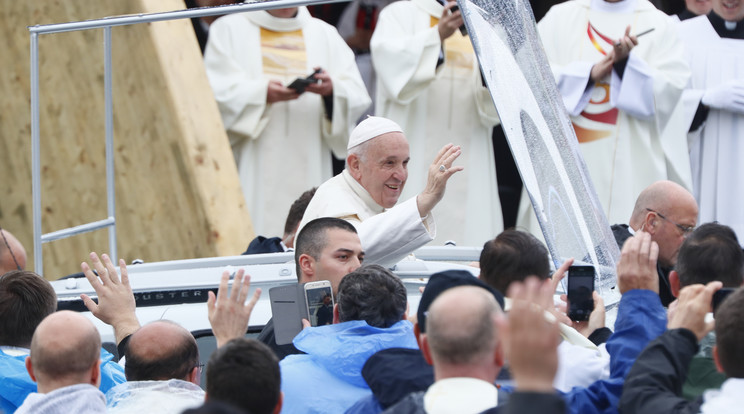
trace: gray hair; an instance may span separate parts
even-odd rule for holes
[[[456,365],[460,365],[476,363],[482,358],[490,355],[495,348],[498,341],[495,320],[501,311],[493,296],[487,291],[479,287],[471,286],[462,286],[449,289],[436,298],[430,307],[426,322],[426,333],[428,342],[435,361]]]

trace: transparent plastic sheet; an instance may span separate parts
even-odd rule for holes
[[[620,253],[598,199],[579,149],[576,136],[556,85],[536,29],[534,18],[528,0],[458,0],[486,83],[493,99],[510,147],[540,225],[555,266],[560,266],[564,258],[573,257],[576,264],[592,264],[597,270],[595,287],[608,306],[616,304],[621,298],[616,286],[616,266]]]

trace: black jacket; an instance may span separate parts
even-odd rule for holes
[[[619,406],[620,413],[680,413],[691,414],[698,413],[703,401],[702,396],[691,402],[682,397],[682,387],[685,380],[690,362],[699,349],[697,337],[688,329],[674,329],[664,333],[648,345],[639,356],[626,377],[622,395]]]
[[[280,360],[289,355],[296,354],[305,354],[296,348],[292,343],[281,345],[276,344],[275,333],[274,335],[273,317],[267,323],[257,338],[257,340],[263,343],[273,350],[279,360]]]

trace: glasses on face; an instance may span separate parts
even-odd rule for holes
[[[665,217],[665,216],[658,212],[652,209],[646,208],[646,210],[655,214],[664,220],[675,225],[682,233],[682,235],[686,237],[690,234],[695,230],[695,226],[685,226],[677,223]]]
[[[19,264],[8,242],[4,232],[2,231],[2,227],[0,227],[0,234],[1,234],[4,241],[4,243],[6,247],[10,253],[13,260],[17,268],[17,270],[23,270],[21,266]]]

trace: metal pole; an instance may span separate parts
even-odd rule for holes
[[[263,1],[248,3],[243,3],[214,7],[180,10],[167,12],[110,17],[101,19],[55,24],[29,26],[28,30],[32,33],[56,33],[100,28],[177,19],[211,16],[243,12],[312,5],[344,2],[349,0],[276,0],[274,1]]]
[[[109,256],[114,264],[118,262],[117,248],[115,214],[115,180],[114,157],[113,132],[113,105],[112,82],[112,46],[111,27],[104,27],[104,79],[105,101],[105,148],[106,170],[107,202],[107,211],[108,219],[114,221],[108,229],[109,243]]]
[[[39,100],[39,72],[38,49],[38,35],[35,33],[31,33],[30,43],[31,89],[31,147],[32,197],[34,264],[34,270],[38,275],[43,275],[43,258],[41,238],[42,228],[41,216],[42,212],[41,205],[41,187],[40,180],[41,170],[40,159]]]

